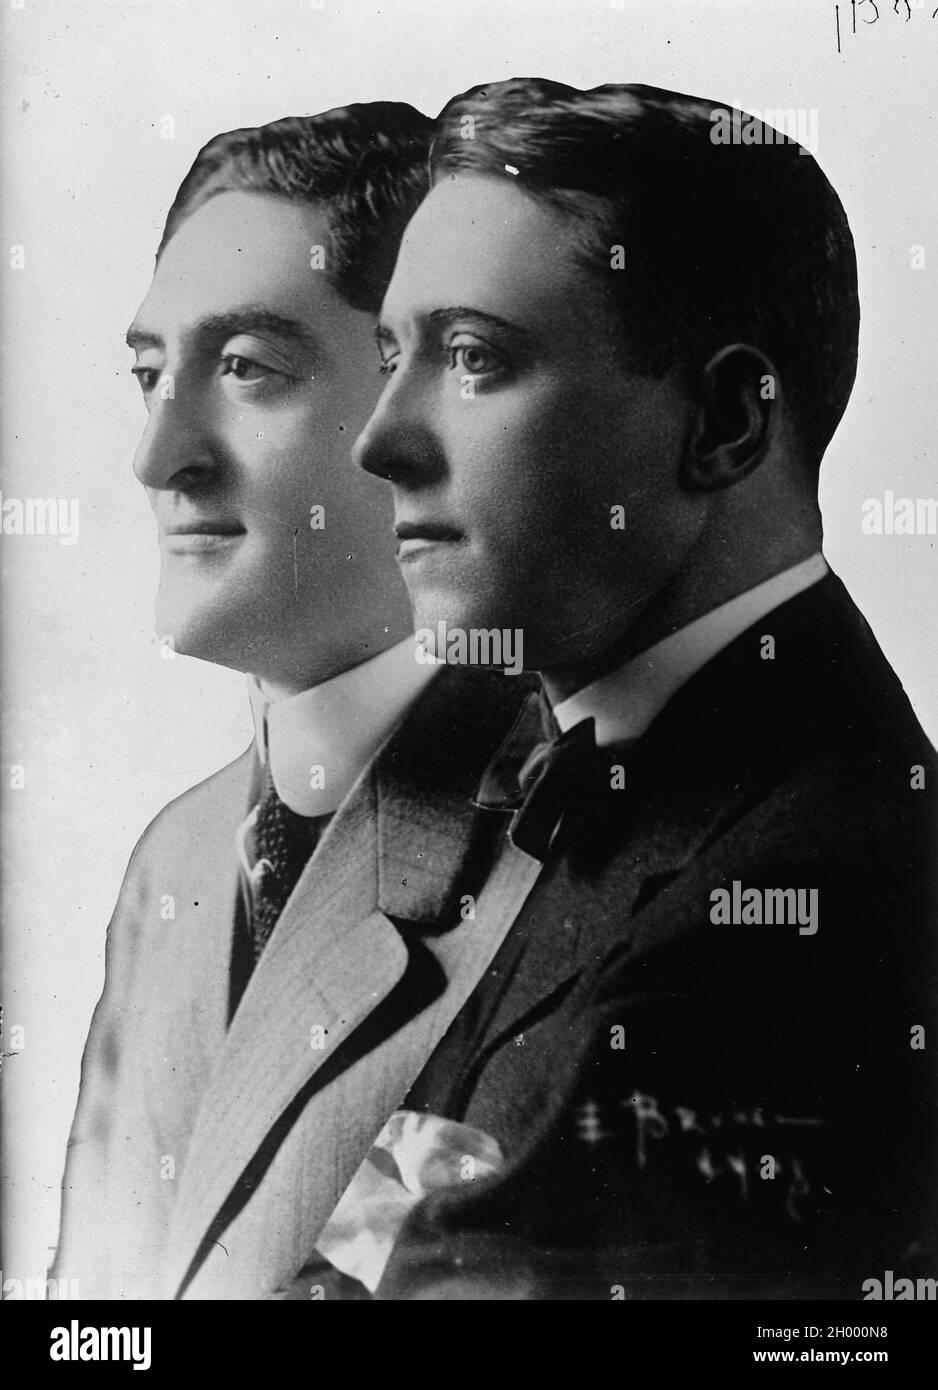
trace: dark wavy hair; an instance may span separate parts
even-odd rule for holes
[[[733,113],[732,106],[643,85],[606,85],[586,92],[543,79],[513,79],[475,88],[451,101],[441,114],[430,160],[433,181],[459,170],[516,180],[530,195],[563,211],[582,225],[582,260],[602,282],[623,330],[621,344],[629,369],[657,377],[677,365],[700,366],[720,347],[739,340],[762,349],[777,368],[806,446],[819,461],[847,404],[856,374],[859,310],[855,248],[842,204],[814,158],[802,146],[761,122],[746,132],[753,143],[714,143],[717,112]],[[611,268],[615,246],[624,248],[625,270]]]
[[[403,230],[429,188],[428,153],[432,121],[405,103],[378,102],[345,106],[316,116],[286,117],[260,127],[235,130],[215,136],[200,151],[180,187],[168,215],[157,258],[188,215],[220,192],[243,191],[270,194],[326,210],[331,240],[325,271],[337,292],[354,308],[377,313],[392,272]]]

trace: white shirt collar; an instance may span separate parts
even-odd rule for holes
[[[595,717],[597,746],[603,747],[640,736],[678,689],[722,649],[767,613],[822,579],[829,571],[820,550],[807,559],[739,595],[682,628],[555,706],[552,712],[563,733],[588,717]]]
[[[296,695],[272,703],[252,677],[248,680],[258,752],[263,765],[269,760],[272,778],[279,796],[295,813],[310,817],[334,813],[361,772],[411,704],[440,668],[417,662],[414,637],[410,637],[352,669]]]

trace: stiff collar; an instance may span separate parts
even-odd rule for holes
[[[262,766],[269,762],[273,782],[281,799],[298,814],[309,817],[334,813],[367,763],[396,725],[408,707],[440,669],[435,665],[423,665],[416,660],[414,637],[410,637],[356,667],[296,695],[271,702],[253,677],[248,680],[258,754]]]
[[[739,595],[692,622],[553,707],[553,715],[562,733],[590,716],[596,720],[596,745],[603,747],[639,737],[682,685],[740,634],[771,611],[822,579],[829,571],[821,551]]]

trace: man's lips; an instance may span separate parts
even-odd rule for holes
[[[399,540],[398,559],[405,559],[437,545],[457,543],[465,540],[464,533],[449,524],[429,521],[423,522],[399,522],[395,524],[394,531]]]
[[[171,523],[160,527],[160,543],[163,548],[173,553],[204,553],[227,548],[246,534],[246,528],[236,521],[199,519],[186,522]]]
[[[231,535],[244,533],[245,529],[243,525],[235,521],[197,519],[192,521],[166,524],[161,527],[162,534],[169,535],[209,534]]]

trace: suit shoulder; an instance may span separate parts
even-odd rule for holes
[[[252,746],[232,762],[174,798],[157,814],[144,831],[134,851],[130,864],[153,855],[160,856],[168,847],[191,846],[216,835],[232,833],[248,812],[248,800],[254,754]]]

